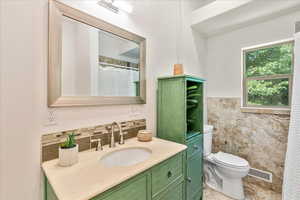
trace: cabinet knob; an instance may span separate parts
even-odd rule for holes
[[[192,181],[193,180],[189,177],[188,176],[187,180],[190,184]]]
[[[193,146],[195,150],[198,150],[200,148],[196,145]]]
[[[172,175],[172,172],[170,171],[168,171],[167,175],[169,179]]]

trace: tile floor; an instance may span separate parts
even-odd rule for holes
[[[254,185],[250,185],[245,188],[246,198],[246,200],[281,200],[281,194],[273,192],[274,191],[265,190],[260,187]],[[232,199],[228,197],[205,186],[204,193],[204,200],[232,200]]]

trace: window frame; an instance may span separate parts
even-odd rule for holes
[[[289,39],[282,40],[269,43],[266,43],[254,46],[243,48],[241,53],[242,61],[242,98],[241,96],[242,102],[241,101],[242,105],[241,104],[242,111],[246,112],[250,112],[269,113],[273,110],[277,112],[281,110],[284,111],[290,111],[291,105],[292,94],[293,82],[294,60],[294,52],[293,50],[292,57],[292,64],[291,69],[292,73],[290,74],[282,74],[268,75],[251,77],[247,77],[246,74],[246,53],[250,51],[253,51],[262,49],[269,48],[283,44],[293,44],[293,48],[295,43],[293,38],[289,38]],[[250,80],[268,80],[281,79],[279,78],[288,79],[289,83],[289,105],[287,106],[276,106],[256,105],[249,105],[248,102],[248,94],[247,81]],[[265,110],[266,112],[263,111]]]

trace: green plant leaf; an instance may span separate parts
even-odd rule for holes
[[[195,94],[198,93],[198,90],[196,89],[192,90],[187,91],[187,96],[191,94]]]
[[[70,133],[67,137],[66,141],[59,146],[62,148],[72,148],[76,146],[75,135],[73,132],[71,135]]]
[[[196,104],[191,104],[193,105],[187,105],[187,109],[190,109],[196,107]]]
[[[189,91],[190,90],[195,90],[199,87],[196,85],[192,85],[194,86],[190,86],[186,89]]]
[[[198,93],[191,93],[193,94],[189,94],[187,97],[188,99],[192,98],[199,97],[202,95]]]
[[[198,100],[194,99],[187,99],[187,103],[190,104],[198,104]]]

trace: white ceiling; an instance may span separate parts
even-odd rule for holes
[[[227,32],[270,19],[293,12],[299,10],[300,10],[300,1],[264,0],[265,1],[258,0],[214,0],[192,12],[192,17],[191,26],[197,31],[204,36],[207,37]]]

